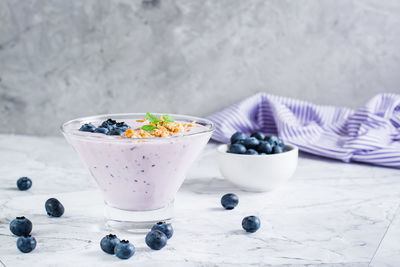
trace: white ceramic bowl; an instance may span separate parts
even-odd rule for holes
[[[227,144],[218,146],[217,151],[217,158],[220,171],[224,178],[230,181],[241,189],[248,191],[254,191],[258,192],[269,191],[275,188],[289,179],[294,173],[296,169],[298,160],[298,148],[293,145],[285,145],[285,152],[279,154],[259,155],[235,154],[227,152],[228,148]]]

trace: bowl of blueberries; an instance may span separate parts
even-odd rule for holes
[[[289,144],[285,144],[283,140],[274,135],[266,135],[258,131],[248,136],[242,132],[237,132],[232,135],[229,144],[220,145],[217,150],[217,159],[220,171],[224,178],[228,180],[240,188],[247,191],[260,192],[269,191],[277,187],[289,179],[294,173],[296,169],[298,160],[298,149],[295,145]]]

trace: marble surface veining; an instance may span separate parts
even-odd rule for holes
[[[0,135],[0,222],[0,266],[95,266],[267,266],[271,265],[320,266],[400,266],[399,240],[400,228],[400,189],[399,170],[358,164],[347,164],[337,161],[321,159],[307,155],[301,155],[297,172],[289,182],[273,192],[265,193],[252,193],[240,191],[220,177],[215,160],[215,145],[209,144],[189,173],[187,179],[177,195],[175,206],[174,235],[162,251],[153,251],[146,247],[143,235],[114,231],[121,238],[129,239],[136,247],[136,255],[129,260],[123,261],[102,252],[99,247],[100,238],[109,233],[104,227],[102,197],[89,173],[66,142],[62,138]],[[31,254],[21,254],[16,247],[16,237],[11,234],[8,227],[10,220],[23,214],[33,222],[33,234],[37,240],[37,247]],[[44,211],[44,202],[51,197],[57,197],[65,206],[65,214],[60,218],[49,218]],[[262,225],[259,231],[253,234],[246,234],[241,228],[241,219],[248,215],[258,215],[261,219]],[[226,192],[236,192],[241,202],[235,210],[227,211],[220,206],[220,197]],[[33,187],[28,191],[17,191],[15,183],[17,178],[25,175],[33,178]]]
[[[302,154],[297,172],[289,182],[274,191],[266,193],[250,193],[239,190],[221,178],[216,165],[215,145],[209,144],[189,173],[187,179],[177,195],[175,206],[174,235],[162,251],[153,251],[146,247],[143,235],[114,231],[121,238],[129,239],[136,247],[136,253],[131,259],[124,261],[102,252],[99,247],[100,238],[109,233],[104,227],[102,197],[89,173],[66,142],[62,138],[48,137],[44,138],[13,135],[0,135],[0,236],[0,266],[200,266],[267,266],[271,265],[324,266],[400,266],[399,240],[400,228],[400,189],[399,170],[359,164],[349,164]],[[37,240],[37,247],[31,254],[20,253],[16,247],[16,237],[11,234],[8,227],[11,219],[24,214],[33,222],[33,234]],[[65,206],[65,214],[60,218],[49,218],[44,211],[44,202],[51,197],[57,197]],[[260,217],[262,225],[259,231],[253,234],[246,234],[241,228],[241,219],[248,215],[256,215]],[[220,197],[229,191],[239,194],[240,202],[236,209],[227,212],[220,205]],[[17,191],[15,183],[18,177],[27,175],[33,179],[33,187],[28,191]]]
[[[150,111],[198,115],[207,115],[259,91],[299,98],[322,104],[331,104],[358,107],[378,92],[400,92],[400,1],[396,0],[220,0],[87,0],[83,1],[47,0],[1,0],[0,5],[0,113],[4,115],[0,121],[0,133],[55,135],[61,122],[81,116],[109,113]]]

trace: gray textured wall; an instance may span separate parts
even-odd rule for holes
[[[156,111],[205,115],[259,91],[301,98],[323,104],[357,106],[378,92],[400,92],[400,0],[304,0],[300,1],[268,0],[164,0],[143,2],[139,0],[88,0],[82,1],[48,0],[24,1],[0,0],[0,133],[57,134],[60,122],[79,116],[113,112]]]

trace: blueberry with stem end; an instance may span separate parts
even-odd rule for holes
[[[114,254],[114,250],[116,245],[121,242],[120,241],[119,239],[116,235],[110,234],[108,235],[107,235],[101,239],[100,246],[103,251],[109,254]]]
[[[171,224],[164,222],[158,222],[153,226],[151,230],[158,230],[164,233],[167,237],[169,240],[172,237],[173,233],[174,232]]]
[[[28,235],[31,233],[32,229],[32,222],[28,219],[23,216],[19,217],[15,217],[17,218],[12,221],[9,226],[11,232],[17,236]]]
[[[123,259],[128,259],[133,256],[135,252],[135,248],[134,245],[127,240],[122,240],[115,246],[114,251],[115,254],[118,258]]]

